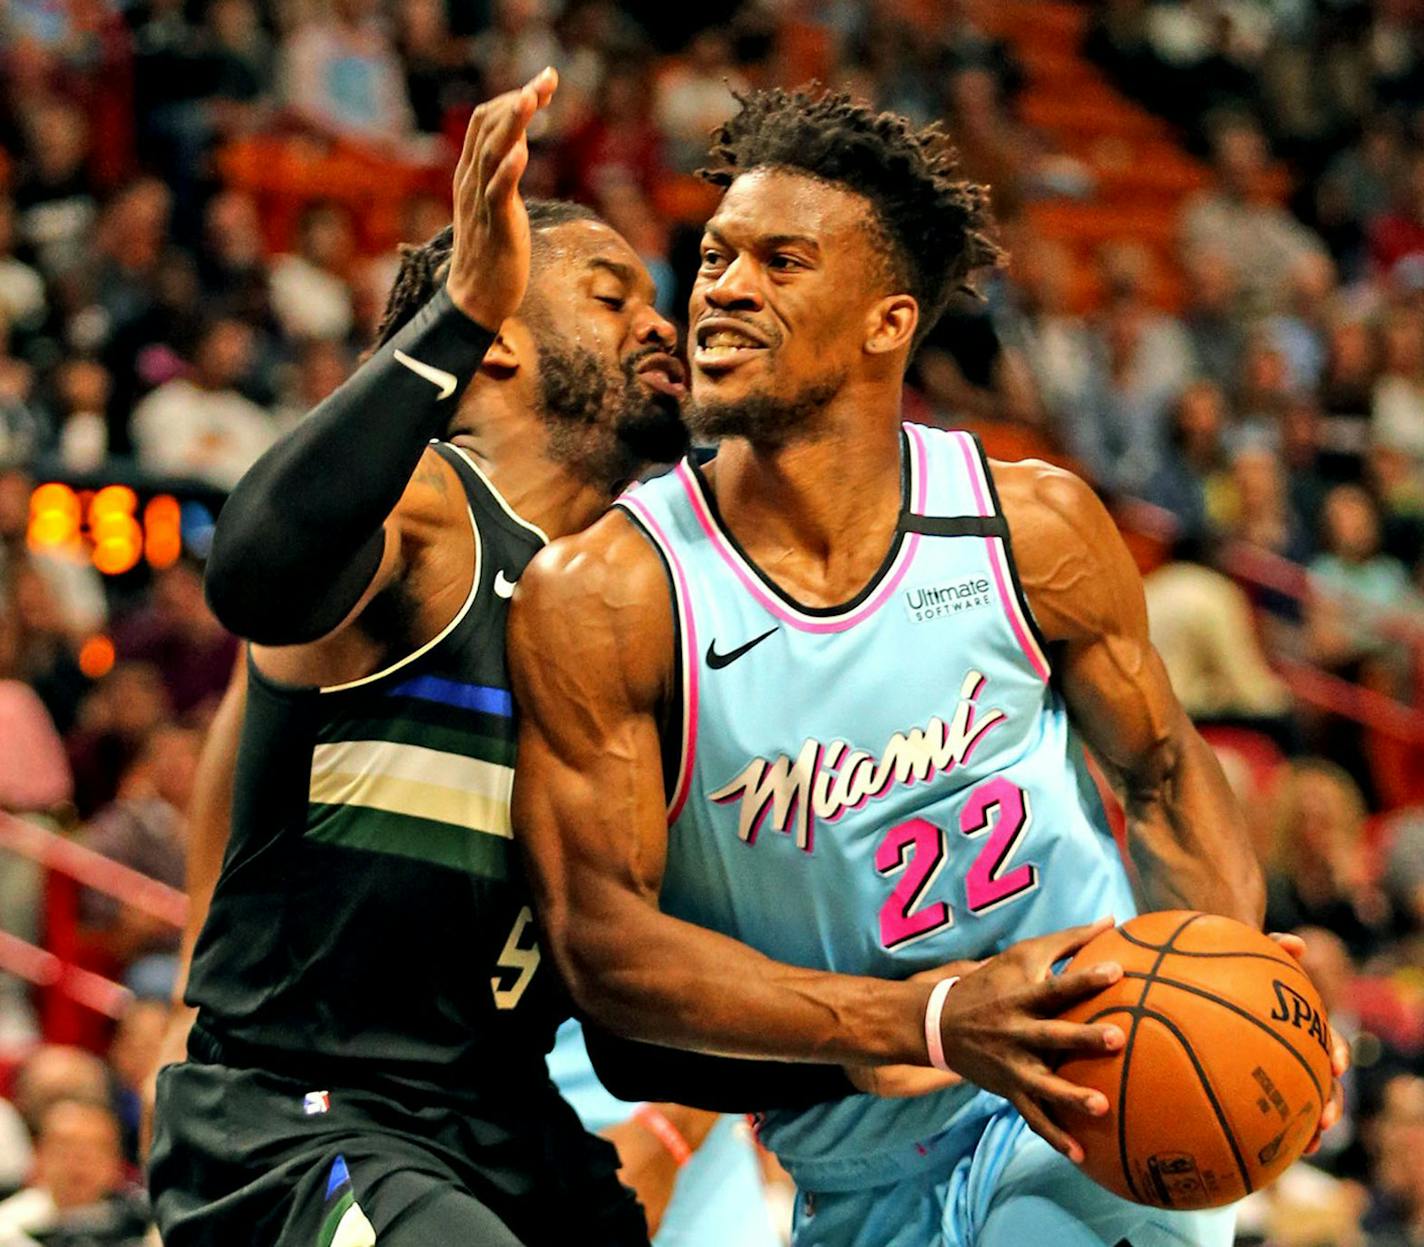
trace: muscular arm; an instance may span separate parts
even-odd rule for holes
[[[312,414],[257,462],[230,496],[219,521],[208,566],[207,592],[212,608],[229,630],[265,646],[291,646],[315,641],[334,632],[399,572],[405,536],[393,512],[408,490],[428,441],[446,428],[464,389],[481,365],[500,325],[518,308],[528,284],[530,225],[517,185],[529,158],[525,131],[534,114],[551,100],[558,77],[549,69],[521,88],[478,106],[471,119],[455,175],[452,253],[444,287],[405,326]],[[451,502],[444,515],[457,525],[464,508]]]
[[[596,1024],[626,1037],[726,1056],[870,1066],[929,1064],[923,1020],[932,984],[926,976],[899,982],[824,972],[780,963],[734,939],[662,913],[658,903],[668,847],[657,712],[672,689],[673,626],[666,582],[656,554],[616,510],[583,535],[547,548],[521,578],[510,621],[509,664],[522,715],[513,814],[541,915],[545,942],[579,1006]],[[1051,968],[1105,928],[1097,924],[1022,942],[983,963],[943,968],[964,980],[944,998],[939,1032],[949,1067],[980,1086],[1009,1098],[1038,1132],[1067,1154],[1081,1158],[1081,1148],[1044,1112],[1105,1112],[1102,1096],[1056,1077],[1049,1065],[1069,1050],[1102,1053],[1123,1042],[1113,1024],[1081,1025],[1055,1020],[1065,1007],[1120,977],[1121,967],[1107,964],[1054,976]]]
[[[1264,885],[1242,816],[1214,754],[1194,728],[1172,690],[1164,666],[1151,643],[1140,575],[1106,510],[1086,484],[1066,472],[1033,462],[993,465],[994,478],[1010,528],[1016,562],[1028,602],[1048,642],[1056,644],[1055,668],[1071,715],[1123,796],[1128,822],[1128,843],[1144,908],[1190,908],[1225,914],[1259,927],[1264,913]]]
[[[521,720],[513,819],[530,868],[545,938],[576,1002],[597,1024],[628,1037],[732,1056],[762,1056],[794,1061],[927,1063],[922,1019],[930,988],[922,983],[898,983],[804,969],[773,961],[743,943],[660,912],[658,901],[668,843],[656,712],[671,683],[672,613],[661,564],[626,518],[615,512],[580,536],[545,550],[522,576],[510,621],[509,659]]]

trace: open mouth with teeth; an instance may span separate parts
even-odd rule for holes
[[[765,343],[736,325],[723,322],[704,325],[699,328],[697,334],[697,349],[694,355],[694,362],[701,369],[709,371],[723,371],[740,363],[767,349]]]

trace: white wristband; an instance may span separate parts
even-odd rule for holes
[[[960,980],[959,975],[938,981],[932,991],[928,1001],[925,1016],[925,1035],[930,1064],[940,1072],[953,1073],[945,1058],[941,1030],[941,1018],[945,1001],[949,992]]]

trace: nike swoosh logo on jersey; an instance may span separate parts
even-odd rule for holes
[[[509,579],[502,568],[497,571],[493,584],[493,588],[496,595],[506,599],[510,598],[515,590],[517,581]]]
[[[438,400],[446,399],[454,393],[458,383],[457,378],[451,373],[415,359],[398,349],[394,353],[394,359],[417,375],[436,386],[439,392],[437,396]]]
[[[716,653],[715,640],[710,641],[705,657],[708,666],[714,670],[724,668],[744,655],[757,645],[779,630],[777,626],[734,649],[723,654]]]

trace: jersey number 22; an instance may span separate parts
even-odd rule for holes
[[[968,839],[983,842],[965,877],[965,899],[970,914],[984,914],[1037,888],[1038,868],[1028,862],[1008,869],[1009,862],[1032,820],[1027,793],[1003,777],[995,777],[974,790],[959,815],[959,831]],[[882,877],[902,875],[878,916],[883,946],[892,951],[928,937],[954,924],[954,909],[944,901],[924,903],[949,855],[948,832],[920,817],[893,827],[876,850],[875,865]]]

